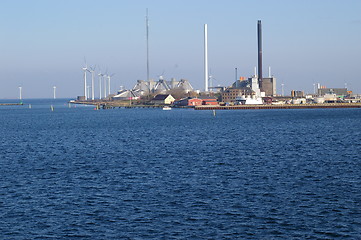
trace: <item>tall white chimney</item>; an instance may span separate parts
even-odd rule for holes
[[[208,78],[209,80],[208,71],[208,47],[207,30],[207,24],[204,24],[204,74],[205,88],[205,92],[207,92],[209,91],[208,86]]]

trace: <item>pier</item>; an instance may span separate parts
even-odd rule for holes
[[[0,103],[0,106],[8,106],[19,105],[23,105],[23,103]]]
[[[97,108],[95,109],[104,109],[123,108],[162,108],[165,106],[163,105],[143,104],[132,103],[131,105],[129,101],[75,101],[69,103],[76,104],[93,105]]]

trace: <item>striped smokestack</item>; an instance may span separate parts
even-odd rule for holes
[[[258,20],[257,30],[258,36],[258,75],[259,87],[262,88],[262,78],[263,80],[262,73],[262,29],[261,20]]]

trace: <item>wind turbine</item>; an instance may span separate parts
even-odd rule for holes
[[[22,100],[22,86],[19,86],[19,100]]]
[[[104,86],[103,84],[104,98],[108,97],[107,96],[107,79],[106,79],[108,76],[108,68],[106,68],[106,70],[104,74],[103,75],[103,82]]]
[[[102,99],[102,79],[104,75],[100,72],[98,75],[99,77],[99,99]]]
[[[53,86],[53,98],[56,99],[56,86]]]
[[[106,79],[108,75],[107,74],[107,70],[105,74],[103,74],[103,84],[104,98],[108,97],[107,96],[107,83]]]
[[[91,97],[93,101],[94,99],[94,94],[95,96],[94,91],[95,91],[94,88],[94,71],[95,73],[96,66],[92,67],[90,67],[90,70],[87,70],[91,73],[92,79],[91,85],[91,89],[92,93],[91,91]]]
[[[87,96],[90,96],[90,86],[87,86]]]
[[[111,91],[111,84],[110,86],[111,77],[115,75],[116,74],[110,74],[112,75],[107,75],[108,81],[108,95],[110,95]]]
[[[85,67],[82,68],[84,72],[84,96],[86,101],[88,99],[87,94],[87,85],[86,72],[89,71],[87,67],[87,64],[85,60]]]

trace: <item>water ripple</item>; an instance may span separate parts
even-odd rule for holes
[[[359,156],[361,145],[356,141],[361,139],[361,112],[355,109],[321,110],[223,111],[214,116],[208,112],[177,110],[166,113],[157,109],[124,109],[104,111],[94,111],[85,109],[64,109],[55,115],[45,111],[10,111],[0,116],[3,124],[0,128],[0,171],[2,179],[0,183],[0,231],[3,239],[357,239],[361,238],[361,162]]]

